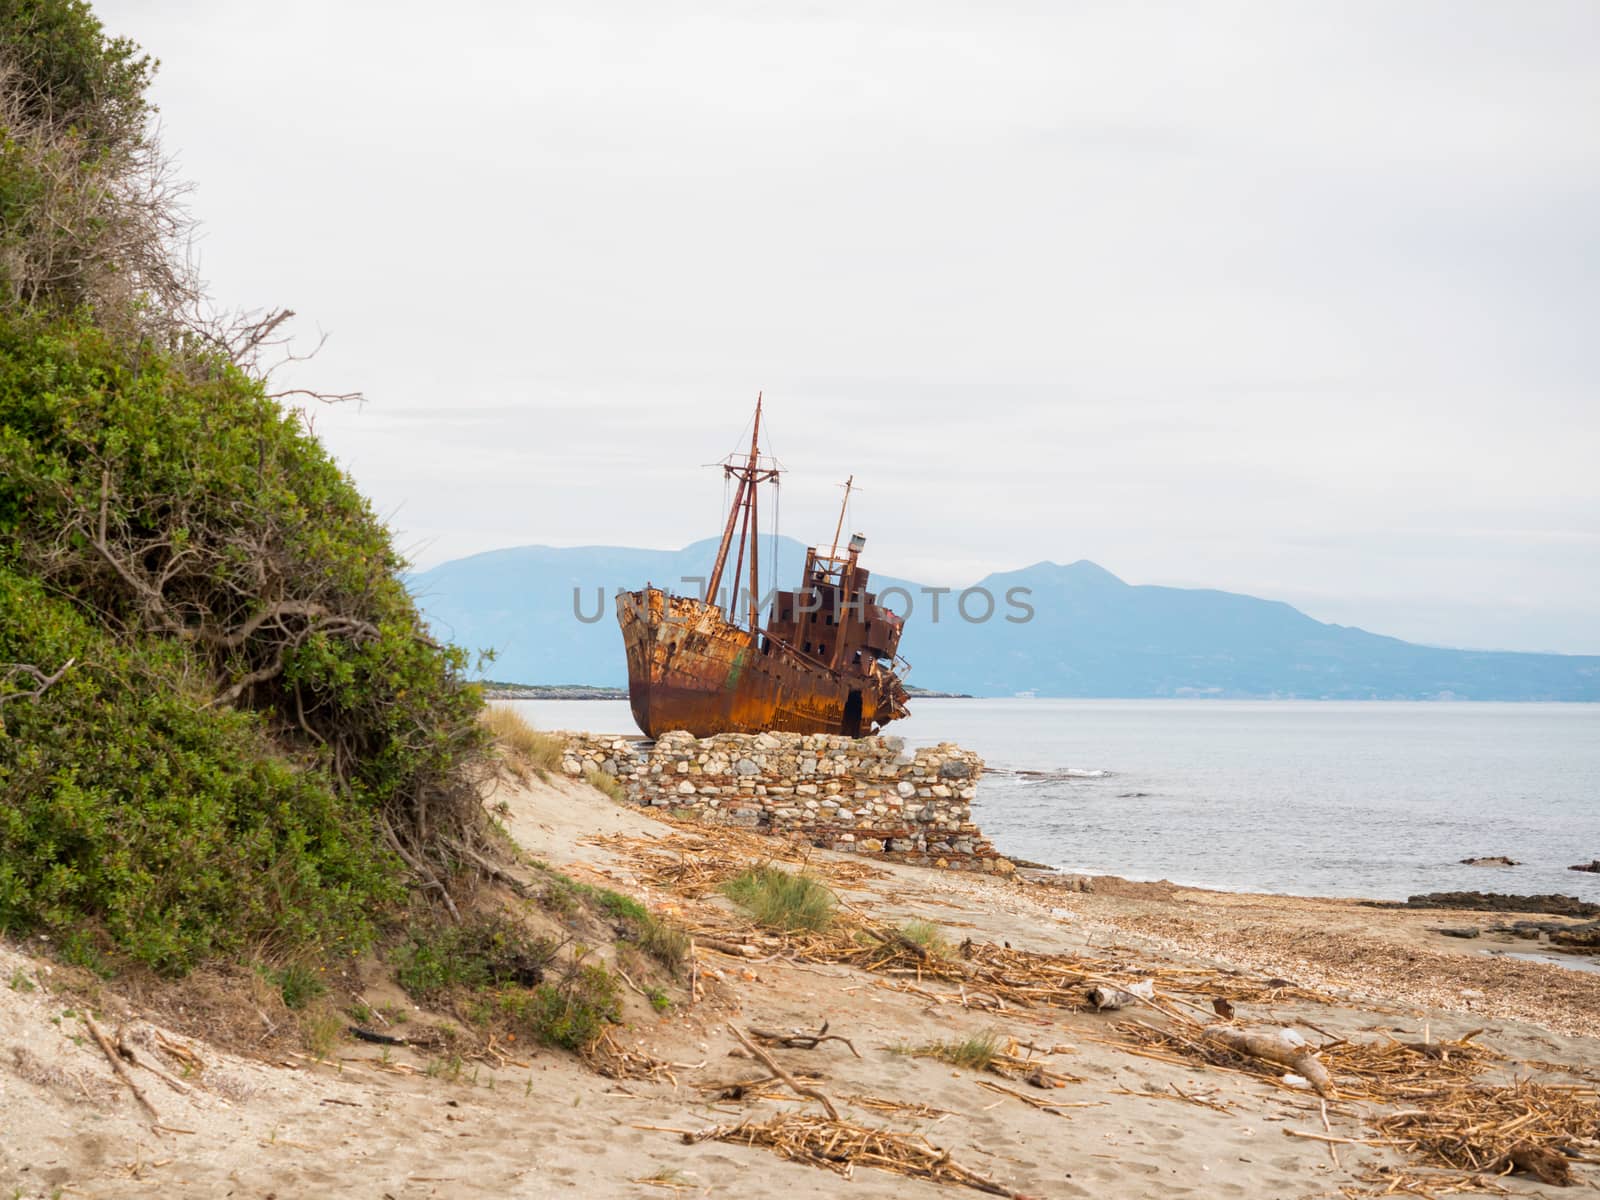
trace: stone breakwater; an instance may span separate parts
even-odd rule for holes
[[[690,813],[704,820],[788,837],[802,837],[817,846],[925,865],[1009,874],[1015,867],[997,853],[972,821],[971,808],[984,765],[978,754],[947,743],[910,752],[900,738],[774,733],[717,735],[699,739],[685,732],[670,732],[655,740],[567,732],[563,771],[577,778],[594,769],[615,777],[632,802]]]

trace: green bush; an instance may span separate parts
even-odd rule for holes
[[[387,529],[301,421],[268,395],[252,364],[283,315],[229,330],[195,324],[203,301],[182,245],[187,222],[148,129],[151,59],[126,39],[108,37],[84,0],[0,0],[0,928],[48,928],[67,957],[104,971],[129,958],[175,973],[210,955],[248,950],[272,961],[299,962],[365,945],[412,873],[436,895],[484,828],[474,783],[483,753],[479,691],[462,680],[463,654],[431,639],[405,587]]]
[[[372,934],[372,914],[399,897],[395,860],[381,846],[372,814],[341,803],[326,774],[297,765],[276,749],[261,715],[208,707],[194,686],[194,662],[180,645],[147,637],[115,638],[96,628],[73,604],[0,564],[0,662],[74,663],[38,698],[17,698],[22,681],[0,684],[0,720],[0,926],[10,929],[42,928],[82,938],[84,922],[99,928],[123,953],[164,972],[182,971],[207,955],[252,947],[359,948]]]
[[[295,1010],[304,1009],[307,1004],[325,994],[328,988],[317,969],[305,964],[291,964],[286,967],[269,972],[269,977],[278,988],[286,1007]]]
[[[204,956],[264,940],[272,953],[364,944],[375,916],[402,891],[399,851],[413,871],[444,874],[482,821],[472,781],[483,742],[476,718],[482,699],[461,677],[462,653],[433,643],[403,585],[386,529],[316,441],[242,373],[217,363],[209,377],[146,346],[135,354],[81,321],[0,313],[0,664],[28,664],[46,675],[73,661],[62,679],[34,699],[37,677],[0,667],[0,817],[0,922],[8,926],[98,924],[123,952],[163,970],[182,970]]]
[[[112,627],[176,640],[194,653],[207,701],[266,712],[277,735],[311,755],[362,803],[381,811],[398,835],[418,849],[434,834],[458,833],[476,806],[458,785],[461,763],[484,744],[476,719],[482,697],[460,677],[465,655],[431,640],[399,576],[403,563],[369,505],[299,421],[266,396],[260,384],[221,363],[210,377],[194,378],[188,364],[147,350],[131,356],[93,326],[35,318],[0,318],[0,536],[12,539],[16,564]]]
[[[543,1044],[570,1050],[584,1050],[599,1037],[606,1025],[621,1021],[620,985],[614,976],[599,965],[575,966],[565,979],[557,984],[542,984],[529,991],[506,991],[501,998],[502,1011],[520,1028]]]
[[[724,884],[721,889],[736,905],[759,924],[785,932],[822,930],[832,923],[836,899],[824,883],[812,876],[790,873],[772,865],[764,865],[747,870]]]
[[[420,1000],[432,1000],[455,988],[478,990],[505,983],[528,985],[539,983],[556,949],[548,940],[536,937],[510,919],[499,917],[478,917],[460,925],[431,925],[415,929],[393,955],[397,981],[407,993]]]

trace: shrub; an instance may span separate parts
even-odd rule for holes
[[[483,827],[474,787],[480,696],[461,679],[462,654],[432,642],[396,573],[401,565],[379,520],[316,442],[242,373],[220,364],[213,378],[195,380],[171,358],[149,350],[132,357],[99,330],[70,321],[0,314],[0,554],[14,617],[5,622],[4,660],[52,673],[71,658],[78,665],[39,698],[5,703],[2,717],[16,735],[0,751],[0,793],[24,809],[6,816],[7,873],[0,873],[0,916],[55,924],[98,918],[134,956],[172,968],[238,942],[233,932],[283,927],[274,941],[296,943],[351,922],[365,926],[387,876],[398,876],[393,847],[414,871],[430,876]],[[142,947],[128,943],[134,924],[154,941]],[[27,691],[28,679],[11,678],[0,689]]]
[[[747,870],[724,884],[721,889],[737,906],[759,924],[786,932],[822,930],[831,924],[835,909],[835,898],[826,885],[813,876],[790,873],[772,865],[764,865]]]
[[[474,785],[483,746],[480,691],[463,681],[464,654],[434,642],[404,586],[389,532],[301,420],[269,395],[256,367],[287,312],[225,328],[202,321],[203,298],[182,245],[188,224],[148,127],[152,60],[126,39],[109,38],[84,0],[0,0],[0,925],[74,930],[73,952],[129,956],[168,972],[247,946],[276,960],[363,945],[409,869],[436,894],[486,826]]]
[[[598,965],[577,965],[557,984],[542,984],[530,991],[505,992],[502,996],[502,1010],[517,1025],[541,1043],[570,1050],[583,1050],[597,1040],[607,1024],[621,1021],[620,984],[608,971]]]
[[[504,983],[527,985],[540,983],[556,949],[548,940],[536,937],[514,921],[504,917],[480,917],[459,925],[430,925],[415,930],[395,952],[396,978],[402,988],[418,1000],[432,1000],[454,988],[481,989]]]
[[[55,684],[35,698],[19,698],[16,679],[0,685],[0,928],[49,928],[75,944],[98,927],[121,952],[162,972],[181,972],[207,955],[256,948],[357,949],[371,937],[373,913],[399,897],[394,860],[381,845],[373,815],[341,804],[328,776],[294,763],[275,747],[261,715],[207,707],[193,689],[194,662],[180,645],[144,636],[117,639],[96,628],[74,605],[0,564],[0,662],[73,663]]]

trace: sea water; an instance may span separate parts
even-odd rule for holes
[[[1007,700],[913,700],[913,715],[889,730],[916,746],[951,741],[981,753],[987,763],[973,816],[1001,852],[1066,870],[1246,891],[1399,899],[1415,893],[1458,890],[1569,894],[1600,903],[1600,876],[1566,869],[1600,857],[1600,705],[1380,702]],[[626,702],[516,702],[539,727],[634,733]],[[1506,855],[1522,864],[1508,869],[1462,866],[1463,857]]]

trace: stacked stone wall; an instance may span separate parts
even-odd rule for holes
[[[971,818],[984,763],[976,753],[947,743],[910,752],[897,737],[852,738],[819,734],[722,734],[702,739],[679,731],[654,740],[569,732],[563,770],[576,778],[594,769],[615,777],[634,803],[693,813],[703,820],[784,836],[801,836],[818,846],[927,865],[1010,874],[1013,864],[996,853]]]

